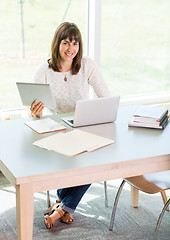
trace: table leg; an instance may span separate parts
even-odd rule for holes
[[[34,206],[34,201],[33,194],[32,190],[28,184],[24,184],[22,185],[17,185],[16,188],[16,206],[17,224],[17,239],[20,240],[32,240],[33,234],[33,224]]]

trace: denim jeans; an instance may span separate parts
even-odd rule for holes
[[[80,201],[87,190],[90,186],[92,184],[87,184],[89,185],[85,185],[73,187],[60,189],[57,190],[57,195],[60,200],[61,200],[61,204],[60,205],[62,208],[64,210],[71,213],[74,213],[75,210]]]

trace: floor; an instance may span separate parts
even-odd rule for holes
[[[117,189],[122,180],[120,179],[112,181],[108,181],[108,192],[109,206],[107,209],[104,204],[104,190],[103,183],[96,183],[91,186],[80,203],[74,215],[74,223],[70,225],[66,225],[60,221],[56,222],[55,227],[51,230],[46,230],[43,219],[43,212],[46,208],[46,192],[42,192],[34,194],[34,222],[33,239],[37,240],[41,239],[50,240],[56,239],[61,240],[75,240],[79,239],[84,240],[153,240],[153,235],[157,220],[163,205],[161,197],[159,194],[150,195],[142,193],[140,193],[139,208],[134,208],[130,206],[130,189],[128,184],[126,184],[122,192],[117,210],[115,224],[113,232],[109,231],[109,225],[113,203]],[[15,189],[0,172],[0,240],[17,240],[16,221]],[[170,240],[170,212],[166,212],[163,219],[158,236],[158,240]],[[56,196],[56,190],[52,190],[50,194],[52,202],[55,202]],[[167,191],[167,194],[170,198],[170,191]]]

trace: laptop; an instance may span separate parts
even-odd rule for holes
[[[24,105],[30,106],[35,99],[37,99],[37,103],[41,101],[44,105],[46,107],[52,109],[54,109],[56,106],[55,100],[54,100],[50,86],[50,84],[32,83],[20,82],[16,82],[17,87],[19,92],[22,103]]]
[[[113,97],[108,97],[93,99],[80,100],[76,102],[76,106],[74,116],[71,116],[63,117],[62,120],[72,127],[78,127],[92,125],[106,123],[113,122],[116,120],[120,98],[120,96],[111,96]]]

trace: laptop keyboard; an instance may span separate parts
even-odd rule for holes
[[[72,125],[74,122],[74,120],[68,120]]]

